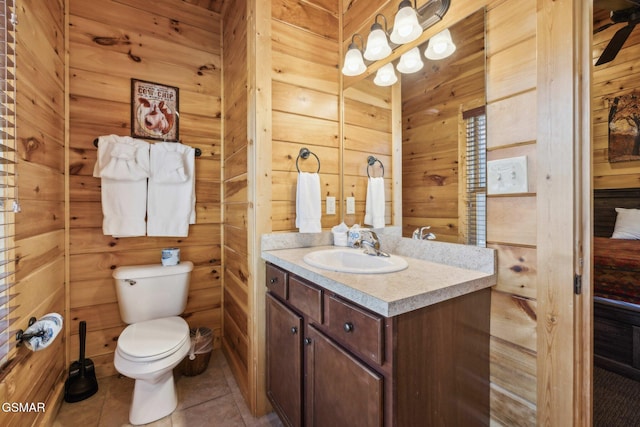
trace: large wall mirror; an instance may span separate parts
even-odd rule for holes
[[[452,55],[438,60],[427,59],[424,55],[428,42],[419,47],[424,66],[417,72],[406,74],[395,71],[399,82],[390,86],[379,86],[374,83],[374,74],[345,89],[344,94],[345,109],[344,118],[344,184],[347,197],[358,179],[366,179],[361,165],[349,167],[354,157],[364,161],[364,150],[378,158],[385,164],[385,181],[390,194],[400,194],[392,191],[395,184],[401,186],[401,203],[387,203],[388,224],[402,224],[403,237],[411,237],[415,229],[427,226],[439,241],[467,243],[466,230],[468,212],[483,208],[468,200],[466,162],[467,129],[468,118],[483,114],[486,101],[485,26],[485,10],[481,9],[451,26],[449,30],[456,49]],[[393,164],[397,165],[395,180]],[[400,59],[393,61],[394,68]]]

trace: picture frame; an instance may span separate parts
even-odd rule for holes
[[[177,142],[179,138],[179,91],[177,87],[131,78],[131,136],[137,138]]]
[[[633,92],[621,96],[617,96],[612,100],[609,111],[608,124],[608,159],[610,163],[634,161],[640,160],[640,94]]]

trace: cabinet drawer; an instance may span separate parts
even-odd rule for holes
[[[276,295],[285,300],[288,298],[288,289],[287,282],[289,273],[271,264],[266,264],[266,285],[269,291]]]
[[[306,283],[305,283],[294,277],[290,277],[288,284],[288,301],[297,309],[308,316],[309,319],[317,323],[322,323],[322,291],[318,288]]]
[[[355,353],[358,354],[366,360],[370,360],[381,365],[384,361],[384,318],[364,310],[334,296],[329,296],[328,301],[327,319],[329,330],[334,338]]]

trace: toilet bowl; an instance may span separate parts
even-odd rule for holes
[[[182,361],[189,351],[191,345],[189,325],[180,315],[186,307],[189,279],[194,265],[189,261],[174,266],[150,265],[119,267],[113,271],[121,317],[124,322],[129,324],[119,336],[114,356],[114,366],[119,373],[135,380],[133,396],[129,414],[130,423],[136,425],[150,423],[171,414],[178,404],[173,375],[173,369]]]
[[[177,396],[174,383],[173,370],[188,353],[190,346],[189,328],[187,322],[180,317],[173,317],[150,320],[130,325],[123,332],[118,340],[114,361],[115,369],[125,376],[135,379],[135,383],[132,403],[130,409],[129,419],[132,424],[146,424],[171,414],[177,406]]]

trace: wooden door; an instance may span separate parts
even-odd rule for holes
[[[312,427],[374,427],[383,425],[383,377],[358,360],[310,325],[308,333],[306,350],[307,372],[307,426]]]
[[[266,310],[267,320],[266,331],[267,337],[266,342],[267,364],[267,395],[285,424],[292,427],[302,427],[302,344],[303,319],[269,294],[266,295]]]

